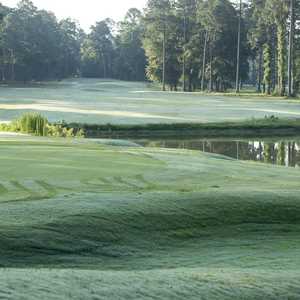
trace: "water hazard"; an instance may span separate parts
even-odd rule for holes
[[[172,148],[189,149],[212,153],[220,154],[239,160],[248,160],[274,164],[290,167],[300,167],[300,137],[297,138],[287,139],[286,140],[281,138],[275,139],[276,138],[260,140],[262,139],[244,140],[235,139],[227,140],[217,140],[219,139],[209,140],[196,139],[188,140],[140,140],[136,142],[144,146],[151,147]]]

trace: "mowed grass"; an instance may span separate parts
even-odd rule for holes
[[[273,115],[283,118],[300,118],[300,101],[268,97],[259,97],[249,94],[245,96],[226,95],[207,95],[199,93],[163,92],[146,83],[125,82],[112,80],[88,79],[74,79],[60,82],[54,82],[32,85],[0,86],[0,122],[9,121],[28,111],[38,111],[48,117],[50,121],[59,121],[63,120],[70,122],[96,124],[127,124],[188,123],[193,122],[197,123],[231,121],[250,119],[254,117],[258,119]]]
[[[48,139],[28,137],[2,137],[0,144],[0,298],[9,299],[299,299],[300,295],[300,175],[299,170],[232,160],[223,156],[211,155],[195,151],[143,148],[121,142],[116,146],[104,145],[101,141]]]

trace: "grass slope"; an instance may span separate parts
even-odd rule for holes
[[[246,96],[205,95],[200,93],[182,93],[162,92],[155,90],[145,83],[124,82],[111,80],[82,79],[60,81],[41,84],[0,87],[0,122],[12,120],[26,111],[38,111],[48,117],[50,121],[62,121],[95,124],[136,124],[197,123],[246,120],[254,117],[258,119],[268,115],[275,115],[281,118],[300,118],[300,100],[291,100],[276,98],[257,97],[250,94]]]
[[[104,145],[99,141],[46,139],[27,137],[2,137],[0,144],[0,298],[11,299],[229,299],[300,299],[300,265],[300,199],[299,186],[300,174],[298,170],[232,160],[225,157],[191,151],[129,147],[122,143],[116,147]]]
[[[270,118],[245,120],[243,121],[227,122],[205,123],[184,123],[162,124],[121,125],[116,125],[108,124],[104,125],[82,124],[73,123],[69,124],[65,124],[66,128],[74,130],[76,132],[82,129],[86,137],[99,138],[130,138],[134,139],[141,138],[167,138],[165,139],[175,138],[198,137],[196,138],[211,137],[253,137],[288,136],[295,136],[300,134],[300,119],[279,119],[272,117]]]

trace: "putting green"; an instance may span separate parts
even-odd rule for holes
[[[37,85],[6,87],[0,87],[0,122],[10,121],[26,111],[38,111],[47,116],[51,122],[65,120],[69,122],[104,124],[108,123],[117,124],[173,123],[184,122],[202,122],[235,121],[253,118],[261,118],[273,115],[283,118],[300,118],[300,101],[270,98],[204,95],[200,93],[162,92],[155,90],[145,83],[137,83],[108,80],[84,79],[76,79]]]
[[[184,150],[157,149],[143,148],[121,142],[116,146],[105,145],[100,141],[51,139],[12,136],[0,138],[0,297],[7,299],[232,299],[299,299],[300,267],[300,175],[299,170],[232,160],[225,157]]]

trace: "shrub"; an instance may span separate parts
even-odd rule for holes
[[[18,119],[14,121],[10,124],[12,132],[13,131],[18,131],[24,133],[33,134],[39,136],[46,136],[47,134],[47,130],[48,120],[40,114],[38,113],[25,113]]]
[[[75,132],[73,128],[68,128],[62,124],[48,124],[47,127],[47,134],[48,136],[59,137],[84,137],[84,134],[80,133],[78,136],[79,130],[75,135]]]
[[[70,128],[63,122],[59,124],[52,124],[48,122],[47,118],[43,117],[40,113],[25,113],[19,118],[15,120],[8,124],[0,124],[0,131],[16,132],[20,132],[40,136],[65,137],[78,137],[82,138],[85,137],[85,133],[83,129],[78,129]]]
[[[0,131],[5,131],[3,132],[7,131],[11,131],[10,128],[10,124],[2,123],[0,123]]]

